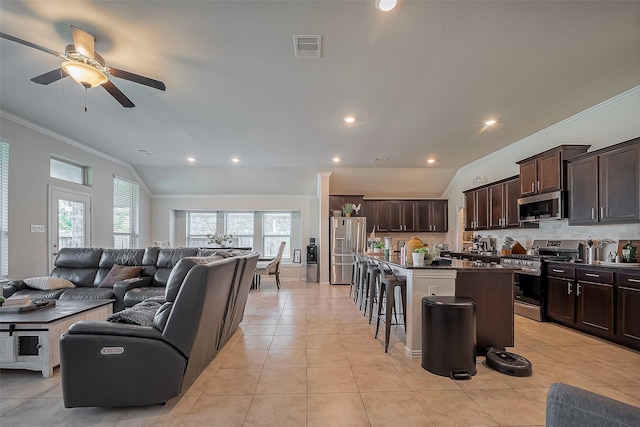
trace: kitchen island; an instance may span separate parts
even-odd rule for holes
[[[422,298],[434,294],[440,296],[465,296],[473,298],[476,302],[476,332],[478,353],[483,355],[488,347],[502,348],[514,346],[513,278],[514,270],[494,264],[482,264],[461,260],[451,260],[451,265],[414,265],[393,255],[388,261],[377,257],[370,257],[375,260],[386,264],[398,275],[406,277],[407,285],[406,329],[406,354],[412,357],[420,357],[422,352],[421,331]]]

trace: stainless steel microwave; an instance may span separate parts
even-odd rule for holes
[[[535,222],[561,219],[565,217],[564,197],[564,193],[560,191],[546,193],[518,199],[519,222]]]

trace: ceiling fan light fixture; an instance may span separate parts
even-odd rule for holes
[[[394,9],[397,4],[397,0],[375,0],[375,5],[377,9],[383,12],[387,12],[392,10],[393,9]]]
[[[108,81],[108,77],[105,72],[98,69],[91,65],[76,61],[65,61],[61,64],[61,68],[75,81],[85,87],[92,88],[103,84]]]

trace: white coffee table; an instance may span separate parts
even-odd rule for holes
[[[13,313],[0,313],[0,369],[24,369],[41,371],[44,378],[52,376],[54,367],[60,364],[59,340],[61,335],[67,331],[71,324],[81,320],[105,320],[113,311],[113,300],[85,300],[81,301],[56,301],[56,305],[27,312]]]

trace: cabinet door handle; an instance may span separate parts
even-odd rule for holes
[[[538,181],[536,181],[537,189],[538,193],[540,190],[540,182]]]
[[[572,284],[571,282],[567,282],[568,290],[568,294],[571,294],[572,292]]]
[[[551,271],[558,273],[563,273],[566,271],[558,269],[554,269]]]
[[[585,276],[589,277],[593,277],[598,278],[601,276],[599,274],[585,273]]]
[[[595,220],[595,208],[592,207],[591,210],[591,219],[594,220]]]
[[[531,185],[531,191],[534,192],[535,192],[535,182],[532,182]]]
[[[601,206],[600,209],[600,218],[605,218],[605,213],[604,213],[605,211],[603,206]]]
[[[640,280],[638,279],[628,278],[628,281],[631,282],[640,283]]]
[[[581,286],[578,282],[577,286],[577,290],[576,294],[578,297],[581,293],[580,291],[581,287]]]

